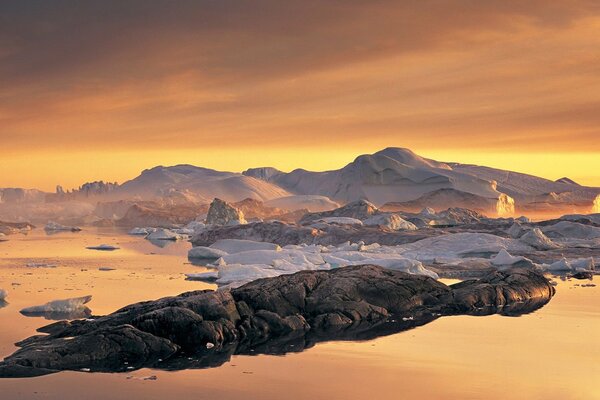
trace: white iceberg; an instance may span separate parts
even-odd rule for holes
[[[129,235],[134,235],[145,236],[151,233],[156,231],[156,228],[148,228],[150,227],[143,228],[139,227],[135,227],[128,232]]]
[[[227,255],[228,253],[219,249],[201,246],[196,246],[198,247],[194,247],[188,251],[188,259],[217,259]]]
[[[1,302],[5,301],[7,297],[7,293],[4,289],[0,289],[0,302]]]
[[[531,246],[536,249],[541,250],[548,250],[555,249],[561,247],[555,243],[549,238],[538,228],[535,228],[523,234],[519,240],[526,244]]]
[[[37,262],[30,262],[32,263],[27,263],[26,266],[30,268],[54,268],[58,267],[58,264],[53,263]]]
[[[182,239],[182,236],[168,229],[160,228],[155,231],[150,233],[146,238],[146,239],[151,240],[167,240],[176,241]]]
[[[255,250],[281,250],[281,247],[278,245],[273,243],[252,241],[253,240],[231,239],[223,239],[217,241],[209,246],[210,248],[215,249],[221,250],[229,254],[239,253],[239,252]]]
[[[377,226],[386,228],[392,230],[418,230],[417,226],[410,222],[405,220],[396,214],[379,214],[381,215],[376,215],[364,220],[363,223],[366,226]]]
[[[554,238],[577,239],[593,239],[600,238],[600,228],[598,227],[587,225],[569,221],[561,221],[556,224],[544,227],[543,231],[546,235]]]
[[[87,296],[51,301],[42,305],[29,307],[25,308],[20,311],[23,314],[35,314],[58,313],[64,313],[66,314],[79,312],[87,309],[86,304],[92,300],[92,295]]]
[[[490,260],[493,265],[498,266],[507,266],[516,264],[523,261],[531,261],[526,258],[521,256],[513,256],[504,249],[501,249],[497,255]]]
[[[316,223],[334,224],[341,225],[363,225],[362,221],[358,219],[349,217],[327,217],[316,220]]]

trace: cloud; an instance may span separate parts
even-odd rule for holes
[[[0,6],[0,136],[4,152],[22,153],[33,147],[50,151],[152,149],[187,147],[252,146],[320,146],[327,144],[356,149],[375,144],[430,148],[486,148],[535,151],[564,150],[599,152],[597,107],[600,103],[600,60],[596,55],[599,44],[600,8],[594,1],[461,1],[283,1],[233,2],[222,1],[114,1],[92,2],[64,1],[3,1]]]

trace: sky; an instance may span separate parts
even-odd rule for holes
[[[600,186],[600,1],[521,1],[499,0],[427,1],[314,1],[310,0],[262,1],[82,1],[5,0],[0,3],[0,186],[33,187],[51,191],[58,183],[69,189],[91,180],[123,181],[152,166],[186,163],[229,171],[268,165],[287,171],[298,167],[320,170],[340,168],[357,156],[391,146],[408,147],[419,154],[439,160],[481,164],[528,173],[552,179],[567,176],[583,184]]]

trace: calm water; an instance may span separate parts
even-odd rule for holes
[[[201,399],[364,399],[368,398],[387,399],[408,398],[431,399],[600,399],[600,288],[575,286],[589,281],[568,281],[559,283],[556,296],[548,305],[532,314],[519,317],[445,317],[413,330],[364,342],[331,342],[319,344],[307,351],[280,356],[236,356],[218,368],[172,372],[141,370],[130,373],[100,374],[65,372],[37,378],[0,380],[0,399]],[[11,236],[9,242],[0,242],[0,287],[8,291],[8,305],[0,310],[0,358],[15,351],[13,343],[35,333],[35,329],[51,322],[40,318],[23,317],[18,310],[52,300],[91,294],[94,298],[89,305],[95,315],[105,314],[130,303],[177,294],[184,291],[215,287],[206,283],[185,281],[183,273],[202,271],[202,267],[190,265],[186,258],[189,242],[177,242],[161,248],[141,238],[128,236],[115,230],[91,228],[81,233],[64,233],[48,236],[38,229],[27,235]],[[116,244],[122,248],[112,253],[84,249],[101,243]],[[25,265],[33,262],[58,264],[57,268],[32,268]],[[104,272],[97,268],[109,266],[117,270]],[[143,380],[154,374],[157,380]]]

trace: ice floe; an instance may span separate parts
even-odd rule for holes
[[[45,226],[44,229],[51,232],[54,231],[70,231],[72,232],[81,231],[82,229],[78,227],[74,226],[67,226],[57,223],[53,221],[49,221]]]
[[[259,242],[250,240],[236,239],[223,239],[217,241],[208,247],[215,249],[221,250],[229,254],[237,253],[245,251],[258,250],[280,250],[281,248],[279,245],[271,243],[265,242]]]
[[[362,221],[365,226],[377,226],[385,228],[392,230],[418,230],[417,226],[410,222],[405,220],[396,214],[379,214],[366,219]]]
[[[0,302],[4,302],[5,301],[7,297],[7,293],[4,289],[0,289]]]
[[[549,238],[538,228],[534,228],[528,231],[520,237],[520,241],[536,249],[541,250],[548,250],[555,249],[561,247],[555,243]]]

